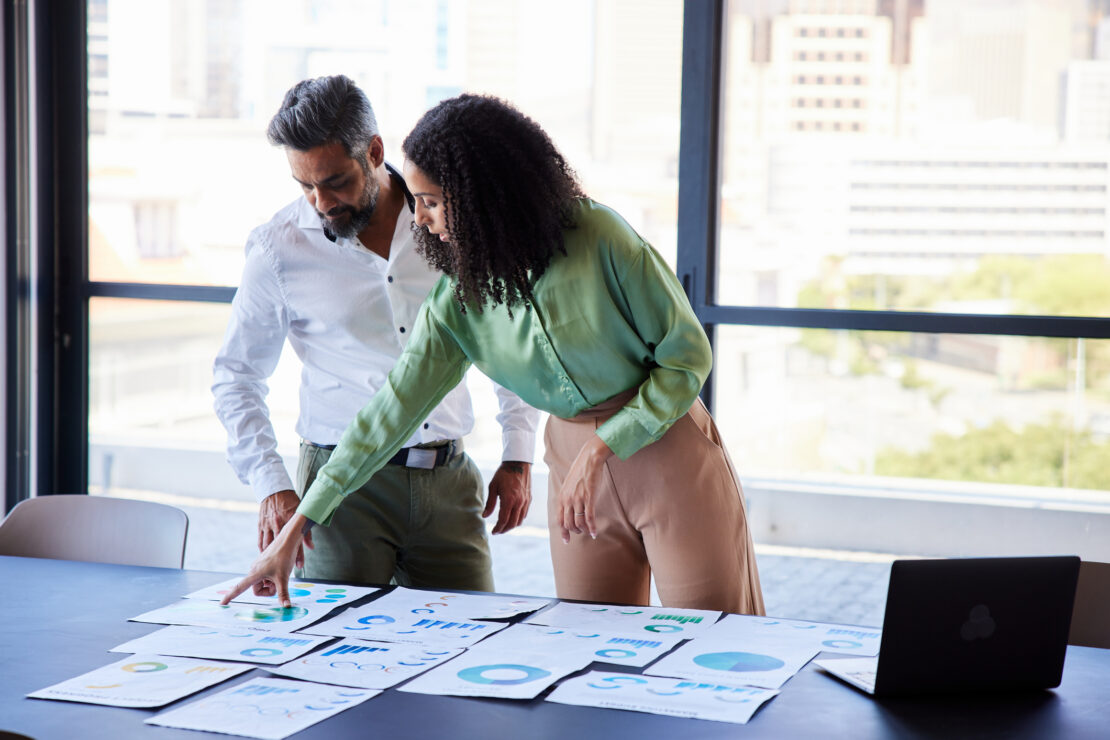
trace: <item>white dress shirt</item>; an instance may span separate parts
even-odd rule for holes
[[[250,485],[259,502],[277,491],[294,488],[279,453],[266,402],[267,380],[275,369],[286,338],[302,363],[297,432],[303,440],[322,445],[334,445],[355,415],[384,383],[408,337],[421,304],[439,276],[416,251],[412,229],[413,213],[403,205],[398,217],[388,261],[364,247],[357,239],[328,240],[315,211],[302,196],[252,232],[246,244],[246,261],[224,340],[214,365],[215,410],[228,432],[228,459],[241,481]],[[497,418],[503,429],[503,461],[532,462],[539,413],[510,392],[498,387],[500,410]],[[463,382],[436,407],[405,446],[460,438],[472,430],[474,419],[470,397]]]

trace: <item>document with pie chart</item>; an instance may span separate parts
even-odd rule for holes
[[[333,638],[304,635],[276,634],[251,630],[175,625],[166,627],[112,648],[109,652],[126,653],[150,653],[188,657],[256,663],[277,664],[288,662],[327,642]]]
[[[323,649],[293,661],[265,669],[274,674],[309,681],[368,689],[386,689],[426,671],[460,654],[462,649],[366,641],[349,639],[332,644]]]
[[[728,614],[708,630],[702,637],[748,640],[776,639],[781,638],[812,645],[816,650],[865,656],[874,656],[878,654],[881,637],[881,629],[854,625],[815,622],[748,615]]]
[[[232,603],[222,607],[218,602],[194,599],[182,599],[177,602],[131,618],[130,621],[183,625],[223,627],[238,627],[258,631],[287,633],[312,624],[325,616],[335,607],[331,605],[306,604],[287,607]]]
[[[255,668],[249,665],[146,654],[132,656],[29,694],[30,698],[49,699],[135,708],[152,708],[162,706]],[[75,727],[75,737],[81,733]]]
[[[380,588],[337,584],[321,584],[292,578],[289,582],[289,594],[294,605],[305,605],[311,603],[335,607],[349,604],[367,595],[376,593]],[[233,578],[187,594],[185,598],[219,601],[240,582],[241,578]],[[234,599],[231,603],[252,603],[270,605],[278,604],[277,596],[258,596],[248,589]]]
[[[785,640],[762,639],[755,641],[724,639],[699,638],[690,641],[645,670],[646,674],[720,683],[725,684],[754,686],[771,689],[778,689],[818,653],[816,648]]]
[[[571,652],[563,654],[547,652],[532,652],[471,649],[459,657],[443,664],[399,687],[397,691],[428,694],[515,699],[532,699],[557,680],[586,666],[591,661],[582,653]]]

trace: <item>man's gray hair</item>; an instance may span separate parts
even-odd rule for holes
[[[377,121],[369,101],[366,96],[351,79],[342,74],[300,81],[287,92],[281,106],[269,123],[267,134],[269,142],[299,151],[306,151],[315,147],[335,142],[342,144],[350,157],[364,162],[367,149],[373,137],[379,134]]]

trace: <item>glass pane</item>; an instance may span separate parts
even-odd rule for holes
[[[815,330],[732,326],[719,328],[715,394],[718,424],[746,487],[798,490],[812,487],[849,496],[861,496],[877,507],[879,498],[950,501],[1034,510],[1047,524],[1062,511],[1110,513],[1110,469],[1104,464],[1110,454],[1110,341],[1022,337]],[[856,549],[861,549],[880,523],[870,514]],[[997,549],[1036,549],[1036,543],[1002,540]],[[1087,535],[1083,529],[1066,551],[1085,546]],[[976,533],[977,545],[992,541],[987,533]],[[791,511],[784,517],[805,517],[805,511]]]
[[[300,193],[281,151],[268,145],[263,131],[287,88],[304,77],[343,73],[357,80],[374,104],[390,160],[401,164],[400,142],[420,115],[439,100],[466,90],[504,96],[542,124],[576,167],[590,195],[617,208],[674,263],[682,23],[682,5],[668,0],[574,0],[560,4],[497,0],[336,3],[319,0],[89,0],[89,181],[90,279],[104,281],[235,285],[241,269],[243,245],[250,230]]]
[[[98,298],[90,300],[89,477],[91,494],[150,500],[182,507],[191,519],[185,567],[222,570],[247,568],[256,552],[253,531],[258,508],[248,488],[239,482],[224,458],[225,434],[214,413],[211,392],[213,362],[231,309],[228,305]],[[296,440],[292,430],[296,411],[297,368],[284,360],[272,380],[268,399],[282,454],[296,465]]]
[[[1093,42],[1102,14],[1087,10],[1087,4],[986,0],[842,3],[830,14],[821,3],[759,3],[731,0],[728,7],[719,300],[721,304],[1005,314],[1110,316],[1110,118],[1106,104],[1110,83],[1107,51]]]

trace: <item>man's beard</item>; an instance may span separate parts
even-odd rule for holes
[[[380,184],[367,172],[366,183],[357,208],[350,206],[339,206],[333,209],[326,215],[318,212],[325,235],[334,242],[337,238],[356,238],[359,233],[368,226],[374,213],[380,192]],[[339,216],[337,220],[329,220],[328,216],[334,217]]]

